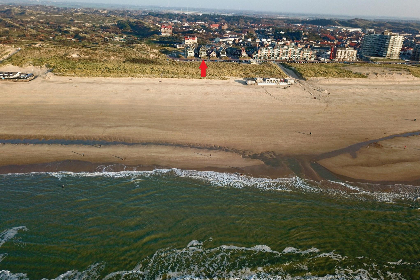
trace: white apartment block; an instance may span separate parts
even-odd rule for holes
[[[387,54],[386,58],[395,59],[399,59],[400,53],[403,45],[404,39],[404,37],[403,36],[395,35],[391,35],[389,41],[388,47],[387,50]]]
[[[288,45],[278,44],[273,44],[269,46],[259,48],[256,54],[254,54],[254,59],[275,60],[314,60],[314,56],[313,51],[309,48],[305,48],[297,45],[293,44]]]
[[[333,58],[337,61],[356,61],[357,59],[357,50],[356,50],[352,48],[337,48],[335,54],[335,58]]]

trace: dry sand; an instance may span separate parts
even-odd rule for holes
[[[52,161],[79,160],[93,162],[122,163],[132,166],[154,166],[177,167],[187,169],[208,169],[229,168],[274,176],[283,176],[290,172],[282,159],[292,157],[300,160],[303,170],[311,169],[308,162],[314,162],[320,154],[344,148],[353,144],[406,132],[420,131],[420,80],[409,76],[378,77],[366,79],[315,79],[289,88],[246,86],[236,79],[224,81],[211,80],[103,78],[58,77],[49,73],[30,82],[0,82],[0,139],[69,139],[117,141],[149,145],[124,146],[116,145],[103,147],[58,145],[19,145],[7,144],[0,146],[0,166],[47,163]],[[420,160],[417,150],[410,153],[406,150],[377,148],[358,152],[356,159],[346,154],[321,160],[321,164],[337,174],[357,179],[377,181],[403,181],[420,179]],[[397,139],[402,146],[406,141],[418,146],[419,137]],[[76,150],[85,156],[75,155]]]

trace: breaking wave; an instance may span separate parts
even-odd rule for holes
[[[106,280],[129,279],[269,279],[286,279],[290,280],[307,279],[337,280],[354,279],[406,279],[399,271],[405,267],[419,266],[419,264],[396,262],[389,262],[385,264],[376,264],[371,260],[361,257],[351,261],[348,257],[332,252],[322,253],[318,248],[311,248],[303,250],[292,247],[287,247],[281,252],[276,251],[265,245],[259,245],[252,247],[243,247],[224,245],[213,248],[204,248],[204,242],[193,240],[184,248],[179,249],[167,248],[156,251],[154,255],[139,262],[135,269],[124,271],[118,271],[103,275],[106,264],[102,263],[93,264],[83,271],[72,270],[58,276],[53,280],[79,280],[102,279]],[[25,280],[29,279],[25,273],[14,273],[2,270],[0,274],[0,280]]]
[[[4,231],[0,233],[0,247],[5,243],[11,239],[12,239],[18,234],[19,230],[27,231],[27,228],[24,226],[18,226],[20,227],[15,227]]]
[[[66,177],[101,177],[124,178],[130,178],[133,180],[149,178],[155,176],[174,176],[182,178],[188,178],[203,181],[209,183],[213,186],[218,187],[245,188],[255,188],[267,191],[301,192],[306,193],[321,193],[341,197],[362,200],[372,199],[381,202],[392,203],[396,201],[405,201],[417,204],[420,203],[420,187],[416,186],[399,184],[387,185],[368,183],[355,183],[323,180],[323,181],[315,181],[298,177],[282,178],[275,178],[277,179],[253,177],[237,173],[226,173],[210,171],[183,170],[174,168],[172,169],[156,169],[152,171],[132,171],[80,173],[64,172],[29,173],[29,175],[46,174],[56,177],[60,180]],[[28,174],[19,174],[13,173],[2,176],[19,176]]]
[[[15,227],[10,229],[4,230],[4,231],[0,233],[0,247],[2,247],[8,241],[13,239],[17,235],[20,230],[23,231],[27,231],[28,229],[24,226],[18,226],[20,227]],[[7,280],[22,279],[26,279],[21,277],[26,277],[26,274],[13,274],[8,271],[0,271],[0,280],[7,279]],[[0,254],[0,264],[7,256],[7,254]]]

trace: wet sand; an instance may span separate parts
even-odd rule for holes
[[[59,162],[73,162],[73,169],[82,162],[91,163],[94,169],[103,164],[136,168],[173,167],[187,169],[243,171],[253,175],[275,177],[300,175],[316,179],[323,178],[312,168],[320,155],[359,143],[401,133],[420,131],[420,97],[420,80],[409,76],[362,79],[316,79],[284,89],[279,87],[244,86],[237,78],[225,81],[207,80],[105,78],[59,77],[49,74],[26,83],[1,82],[0,123],[0,141],[8,139],[58,139],[56,144],[4,144],[0,146],[0,171],[4,172],[28,165],[45,166],[54,161],[56,170],[61,170]],[[405,145],[407,149],[379,148],[359,149],[354,156],[346,152],[318,161],[321,165],[336,174],[355,179],[374,181],[411,181],[420,179],[420,159],[417,148],[419,137],[404,137],[379,142],[384,148],[388,145]],[[137,145],[108,145],[100,148],[87,145],[62,145],[59,140],[87,140],[118,141]]]

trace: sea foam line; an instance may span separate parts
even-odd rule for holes
[[[386,192],[376,191],[370,191],[369,186],[375,184],[364,184],[367,188],[367,190],[348,182],[332,181],[324,181],[318,182],[311,180],[298,177],[278,178],[274,179],[268,178],[253,177],[236,173],[226,173],[211,171],[184,170],[175,168],[170,169],[157,169],[150,171],[142,171],[94,172],[90,173],[86,172],[79,173],[67,172],[43,172],[21,173],[6,174],[2,176],[26,176],[47,175],[55,177],[60,180],[67,177],[98,177],[121,178],[127,178],[133,180],[149,178],[155,176],[175,176],[181,178],[188,178],[202,181],[210,183],[212,186],[238,188],[251,187],[266,191],[268,190],[290,192],[294,191],[308,193],[322,193],[347,198],[354,198],[360,200],[373,199],[380,202],[392,203],[396,200],[404,200],[413,202],[420,197],[420,187],[413,186],[391,185],[394,190]],[[343,189],[332,188],[326,187],[329,183],[340,187]]]

